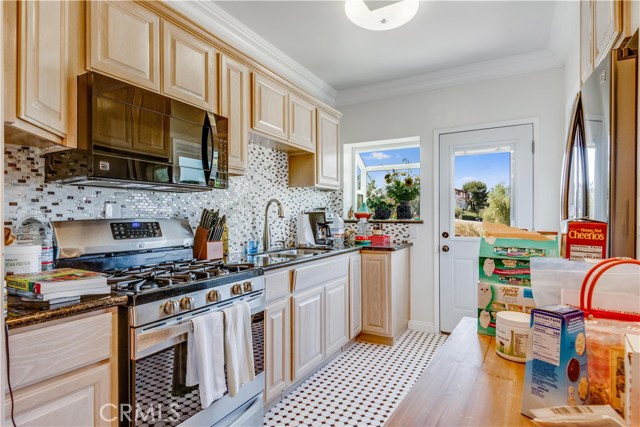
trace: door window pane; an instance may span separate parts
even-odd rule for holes
[[[493,149],[489,152],[484,151],[460,152],[454,154],[454,186],[452,190],[455,202],[454,220],[455,235],[459,237],[476,237],[481,235],[482,230],[481,225],[483,221],[510,225],[512,216],[511,207],[512,196],[511,192],[512,174],[512,151],[510,147],[505,147],[497,150]]]

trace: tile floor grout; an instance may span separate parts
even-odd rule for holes
[[[406,330],[393,347],[369,343],[357,342],[344,353],[332,361],[304,382],[284,399],[264,415],[264,427],[297,426],[370,426],[375,427],[383,425],[423,372],[437,350],[446,340],[447,336],[412,330]]]

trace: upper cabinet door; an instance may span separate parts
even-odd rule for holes
[[[285,88],[269,79],[257,73],[253,73],[253,104],[252,127],[255,129],[276,137],[288,140],[288,92]]]
[[[592,26],[593,6],[591,0],[582,0],[580,3],[580,70],[582,83],[586,80],[593,70],[593,60],[592,37]]]
[[[93,70],[107,74],[119,79],[160,92],[160,45],[159,32],[160,20],[158,16],[144,7],[132,1],[93,1],[86,3],[90,9],[90,24],[88,30],[88,44],[89,48],[88,67]]]
[[[314,152],[316,149],[316,110],[315,105],[290,92],[289,97],[289,141],[299,145],[309,151]]]
[[[20,46],[19,63],[19,85],[20,89],[19,110],[20,117],[26,121],[64,137],[67,132],[67,71],[68,5],[66,1],[26,1],[19,3]]]
[[[593,2],[593,20],[594,24],[593,29],[594,57],[594,68],[598,66],[601,61],[607,54],[614,44],[621,32],[621,1],[617,0],[598,0]]]
[[[340,153],[339,130],[339,119],[332,115],[318,108],[317,119],[317,150],[316,154],[317,170],[317,185],[321,187],[333,189],[339,189],[341,184],[340,175]]]
[[[248,154],[248,131],[250,110],[249,106],[250,94],[250,76],[248,67],[224,55],[220,55],[220,114],[228,118],[228,159],[229,173],[235,175],[243,175],[247,168]]]
[[[168,95],[211,111],[217,112],[216,75],[216,52],[212,46],[172,24],[163,20],[162,25],[162,45],[163,65],[162,92]]]

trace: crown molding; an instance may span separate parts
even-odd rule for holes
[[[564,62],[565,64],[573,41],[579,37],[580,2],[576,1],[557,1],[555,5],[554,14],[550,32],[549,43],[549,49],[559,58]]]
[[[339,91],[336,99],[335,106],[342,106],[422,92],[461,84],[481,81],[556,68],[564,67],[564,62],[549,49],[539,51],[523,54],[446,69],[411,77],[376,83]]]
[[[328,104],[333,105],[338,92],[317,76],[309,71],[283,52],[268,42],[211,1],[168,1],[167,3],[174,9],[182,13],[199,24],[207,28],[222,40],[249,56],[253,58],[272,71],[311,95]]]

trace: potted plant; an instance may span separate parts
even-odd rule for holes
[[[392,213],[392,208],[395,206],[388,199],[384,193],[378,190],[374,190],[368,199],[367,203],[370,209],[374,211],[374,219],[381,220],[385,220],[390,218]]]
[[[397,203],[396,216],[397,219],[411,219],[413,214],[410,202],[417,198],[420,193],[420,178],[412,175],[410,171],[400,171],[394,170],[385,175],[386,189],[386,194]]]

